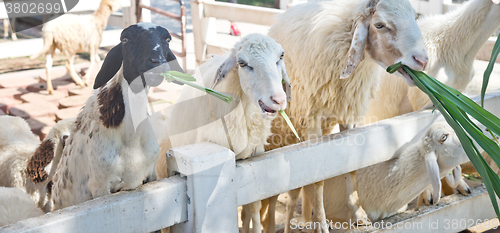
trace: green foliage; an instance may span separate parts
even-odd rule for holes
[[[410,75],[417,87],[429,96],[430,99],[456,133],[468,157],[482,178],[487,190],[496,213],[500,217],[499,207],[495,195],[500,197],[500,179],[483,158],[473,141],[475,141],[480,147],[486,151],[497,165],[500,164],[500,150],[499,145],[483,134],[480,128],[471,121],[469,115],[485,126],[496,135],[500,135],[500,119],[483,108],[469,98],[465,96],[458,91],[444,84],[422,72],[413,70],[398,63],[387,68],[387,71],[394,72],[401,68]]]

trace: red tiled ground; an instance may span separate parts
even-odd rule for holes
[[[70,118],[76,118],[82,107],[93,92],[93,79],[91,79],[88,87],[80,87],[75,84],[68,74],[64,66],[57,66],[52,69],[51,75],[53,86],[55,90],[54,95],[49,95],[46,90],[45,73],[45,69],[37,69],[8,73],[0,74],[0,115],[8,114],[25,118],[34,132],[43,139],[53,125],[60,120]],[[155,102],[153,105],[155,112],[160,111],[174,103],[180,92],[181,86],[166,82],[150,90],[150,101]],[[89,63],[75,64],[76,71],[85,70]],[[97,66],[89,77],[93,78],[96,76],[99,69]]]
[[[53,67],[51,74],[53,87],[56,91],[50,96],[46,90],[45,73],[45,69],[39,69],[0,74],[0,115],[8,114],[25,118],[30,126],[33,132],[43,138],[53,125],[59,120],[69,118],[75,118],[88,97],[92,94],[92,87],[86,87],[83,88],[75,84],[68,74],[64,66]],[[83,68],[88,67],[88,63],[75,65],[78,73]],[[95,77],[98,71],[96,68],[92,73],[91,77]],[[89,82],[93,85],[93,79]]]

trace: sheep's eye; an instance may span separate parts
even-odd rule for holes
[[[124,38],[120,41],[123,43],[127,43],[129,40],[126,38]]]
[[[244,67],[248,65],[243,61],[239,61],[238,64],[240,67]]]
[[[374,25],[377,29],[381,29],[385,27],[386,26],[382,23],[377,23]]]
[[[167,38],[166,41],[168,43],[170,43],[171,39],[172,38]]]
[[[446,141],[448,137],[448,134],[443,134],[439,140],[440,143],[442,143]]]

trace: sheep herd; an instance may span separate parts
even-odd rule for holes
[[[198,84],[234,96],[235,102],[228,104],[194,88],[184,87],[176,104],[167,116],[157,112],[151,117],[148,113],[148,90],[164,81],[160,73],[180,68],[169,46],[171,36],[165,28],[149,23],[140,23],[124,28],[120,38],[120,43],[109,51],[96,78],[94,92],[76,118],[59,121],[41,143],[23,119],[9,116],[0,116],[0,187],[0,226],[5,225],[116,192],[137,189],[141,184],[168,177],[165,153],[172,148],[202,142],[212,142],[231,149],[239,160],[299,142],[278,111],[286,111],[303,142],[333,133],[337,124],[342,131],[364,124],[433,106],[424,94],[413,86],[413,80],[401,69],[395,76],[384,72],[387,67],[398,62],[416,70],[424,70],[445,83],[463,91],[473,76],[472,62],[480,47],[500,25],[500,6],[489,0],[472,0],[451,13],[416,20],[417,15],[408,0],[332,0],[298,5],[282,13],[266,35],[251,34],[241,39],[227,55],[215,55],[199,66],[195,75]],[[427,204],[438,204],[443,184],[462,190],[470,190],[460,176],[461,167],[468,159],[455,133],[447,123],[438,121],[399,149],[391,160],[289,191],[284,232],[291,232],[291,222],[301,192],[304,221],[321,223],[315,232],[330,232],[325,220],[338,222],[353,221],[360,225],[366,225],[405,210],[409,202],[417,197]],[[90,50],[91,68],[98,59],[95,52],[102,37],[105,21],[116,8],[116,0],[103,0],[98,10],[93,16],[55,20],[44,26],[44,49],[32,58],[47,55],[47,87],[51,93],[49,73],[55,48],[60,50],[69,58],[66,67],[77,84],[88,85],[88,75],[82,81],[74,71],[72,61],[76,52]],[[242,206],[242,232],[275,232],[276,197]],[[87,30],[93,39],[88,41],[82,36],[62,40],[66,33],[54,33],[70,23],[81,24],[81,34]],[[267,208],[267,216],[261,216],[262,210]]]

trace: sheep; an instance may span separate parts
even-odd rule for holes
[[[159,152],[159,147],[152,129],[147,117],[147,89],[160,85],[164,77],[158,74],[180,67],[169,47],[171,36],[165,28],[150,23],[142,22],[126,28],[122,31],[119,44],[111,49],[105,59],[94,84],[94,92],[78,115],[53,179],[53,185],[51,202],[53,206],[52,210],[56,210],[92,199],[123,190],[132,190],[144,183],[156,179],[154,168]]]
[[[38,139],[31,131],[25,120],[19,117],[5,116],[0,116],[0,186],[20,188],[29,194],[35,203],[46,212],[50,211],[50,206],[49,202],[51,189],[51,179],[57,166],[65,144],[65,140],[68,136],[74,119],[67,119],[59,121],[49,132],[45,138],[41,143]]]
[[[28,194],[17,188],[0,187],[0,231],[2,226],[17,222],[26,219],[43,215],[44,213],[32,200]]]
[[[287,100],[291,100],[291,88],[285,65],[282,59],[284,52],[281,46],[271,38],[260,34],[250,34],[236,44],[229,55],[213,57],[200,66],[198,82],[201,86],[213,87],[220,92],[232,93],[240,101],[233,104],[228,104],[213,98],[197,90],[187,87],[182,90],[180,97],[167,120],[167,129],[168,137],[164,138],[160,144],[160,155],[156,168],[157,178],[167,178],[165,153],[170,149],[185,145],[208,141],[212,142],[231,149],[235,154],[237,161],[264,152],[264,146],[268,137],[271,133],[270,129],[272,120],[276,117],[278,111],[286,108]],[[243,206],[242,212],[243,232],[249,232],[250,217],[253,224],[253,232],[261,232],[260,215],[260,201]],[[274,230],[274,225],[269,225],[270,229]],[[195,108],[196,113],[192,113]],[[197,127],[192,127],[194,123]]]
[[[418,20],[418,24],[422,31],[423,38],[429,53],[430,61],[426,71],[429,75],[446,84],[460,91],[464,91],[474,75],[473,65],[474,59],[481,47],[500,26],[500,5],[489,0],[471,0],[456,10],[442,15],[428,16]],[[370,123],[432,106],[428,97],[416,87],[410,88],[395,76],[381,70],[381,79],[380,88],[377,92],[376,98],[370,101],[369,110],[365,119],[365,123]]]
[[[294,125],[298,127],[299,136],[305,140],[318,138],[331,133],[333,127],[340,124],[342,130],[352,127],[354,123],[359,122],[366,112],[369,99],[374,95],[378,80],[378,66],[385,68],[399,61],[415,70],[423,70],[427,63],[426,51],[415,19],[416,13],[408,1],[378,0],[360,0],[356,1],[333,1],[308,3],[295,6],[278,16],[277,21],[269,30],[269,35],[282,45],[287,52],[284,60],[289,69],[290,77],[294,87],[293,91],[300,101],[294,101],[286,111],[291,118]],[[270,144],[265,150],[273,149],[298,142],[281,118],[276,118],[272,130],[273,134],[269,139]],[[309,186],[307,195],[314,203],[314,222],[322,222],[325,218],[322,195],[323,181]],[[350,209],[355,219],[364,224],[369,221],[356,200],[355,172],[346,175],[346,184],[353,202]],[[290,231],[289,227],[300,189],[289,191],[291,199],[287,206],[286,232]],[[412,79],[403,71],[402,76],[407,83],[412,85]],[[325,224],[321,224],[323,233],[328,231]],[[305,219],[309,221],[312,214],[304,214]],[[310,209],[310,203],[306,201],[303,206]]]
[[[50,74],[53,62],[53,57],[56,49],[60,50],[66,58],[66,69],[75,83],[83,87],[88,85],[91,72],[96,62],[99,63],[100,59],[97,54],[102,38],[103,32],[106,27],[108,19],[112,12],[118,10],[121,6],[118,0],[102,0],[99,7],[93,15],[80,15],[66,14],[61,16],[46,23],[42,29],[44,45],[42,50],[38,53],[31,56],[31,60],[37,59],[46,54],[46,72],[47,90],[50,95],[54,90],[52,84]],[[90,55],[90,64],[83,80],[79,77],[74,68],[73,64],[76,54],[80,52],[88,52]]]
[[[12,26],[11,31],[12,29],[11,36],[12,40],[14,40],[14,41],[18,39],[15,30],[15,23],[16,18],[11,18],[12,22],[14,22],[13,24],[11,24],[9,19],[7,18],[8,19],[3,19],[4,35],[4,39],[7,39],[8,37],[10,26]]]
[[[445,121],[438,121],[425,130],[424,135],[418,135],[411,141],[402,146],[399,150],[395,152],[394,157],[390,160],[358,170],[358,187],[359,201],[370,219],[376,221],[406,210],[407,204],[428,186],[432,185],[434,191],[432,195],[435,204],[439,202],[441,187],[440,179],[446,176],[449,180],[454,180],[447,175],[460,164],[469,160],[459,140],[453,129]],[[324,191],[326,216],[331,221],[348,221],[352,218],[348,214],[348,201],[344,194],[345,193],[344,176],[338,176],[325,181]]]

